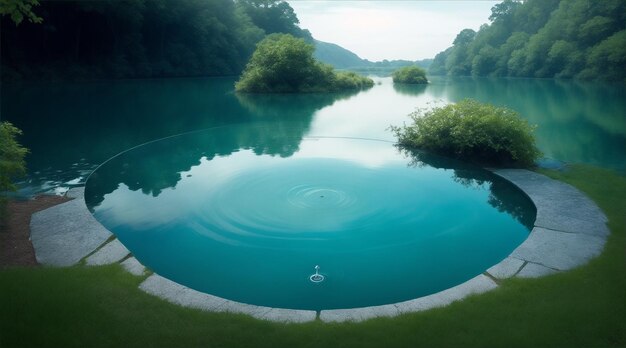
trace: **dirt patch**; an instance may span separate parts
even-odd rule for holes
[[[5,225],[0,227],[0,268],[14,266],[34,266],[38,265],[32,244],[29,239],[30,233],[30,220],[33,213],[70,200],[69,198],[60,196],[42,195],[30,200],[22,201],[9,201],[7,205],[8,217]]]

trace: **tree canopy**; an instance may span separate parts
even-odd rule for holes
[[[415,66],[409,66],[396,70],[392,75],[393,81],[394,83],[415,84],[427,84],[428,82],[425,70],[419,67]]]
[[[241,0],[236,3],[251,19],[254,25],[262,29],[266,34],[281,33],[290,34],[296,37],[304,38],[308,41],[313,41],[310,31],[302,29],[298,26],[299,21],[293,9],[287,2],[280,0]]]
[[[16,139],[23,132],[8,122],[0,122],[0,192],[5,191],[16,190],[12,180],[20,176],[25,174],[25,157],[28,152],[28,150],[18,143]]]
[[[338,73],[329,65],[318,62],[313,56],[314,46],[303,39],[287,34],[272,34],[259,43],[249,62],[235,86],[237,91],[241,92],[262,93],[274,93],[327,92],[354,89],[368,88],[374,85],[372,80],[353,73],[343,72]]]
[[[258,42],[268,33],[283,32],[310,38],[308,31],[300,29],[294,11],[285,1],[255,0],[191,0],[45,1],[35,8],[36,15],[30,10],[39,2],[35,0],[1,0],[0,8],[2,15],[2,79],[34,78],[120,78],[235,75],[241,72]],[[41,24],[34,24],[41,19]]]
[[[429,109],[421,109],[409,115],[414,124],[390,128],[396,133],[400,147],[415,148],[443,155],[450,156],[484,165],[521,166],[525,167],[532,166],[541,154],[535,145],[534,127],[512,110],[504,107],[499,107],[469,99],[465,99],[457,103]]]
[[[32,8],[39,5],[39,0],[2,0],[0,3],[0,16],[9,15],[11,19],[17,27],[26,17],[30,23],[41,23],[42,18],[37,16],[32,10]]]
[[[491,24],[484,24],[477,33],[468,28],[461,31],[454,41],[453,46],[437,54],[429,70],[431,74],[452,75],[531,77],[550,78],[548,77],[612,80],[626,81],[626,2],[622,0],[605,0],[601,1],[585,0],[528,0],[523,2],[515,0],[506,0],[492,7]]]

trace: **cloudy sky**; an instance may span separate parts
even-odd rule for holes
[[[316,39],[337,44],[354,52],[361,57],[373,61],[399,59],[414,60],[434,57],[439,52],[449,47],[457,34],[464,28],[478,30],[481,24],[487,23],[492,7],[500,1],[419,1],[415,0],[393,1],[354,1],[332,0],[327,1],[309,0],[289,0],[288,2],[294,9],[300,21],[301,28],[309,29]]]

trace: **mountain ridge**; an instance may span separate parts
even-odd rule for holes
[[[425,69],[428,69],[433,59],[426,59],[413,61],[405,60],[386,60],[374,62],[361,58],[355,53],[347,49],[336,44],[322,41],[314,39],[313,42],[315,49],[314,57],[324,63],[329,64],[340,70],[348,70],[377,75],[388,75],[395,70],[405,66],[416,65]]]

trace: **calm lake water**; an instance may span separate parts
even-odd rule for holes
[[[349,137],[394,140],[388,125],[399,125],[408,120],[407,115],[418,107],[426,107],[434,102],[453,102],[466,98],[512,107],[538,127],[536,134],[540,148],[549,159],[566,162],[587,163],[626,172],[626,91],[623,85],[613,85],[552,80],[514,79],[434,78],[429,86],[394,86],[389,78],[376,78],[378,84],[370,90],[358,93],[315,95],[258,95],[238,96],[233,93],[234,78],[198,79],[137,80],[78,83],[35,83],[3,84],[1,100],[2,119],[11,121],[25,132],[20,141],[32,151],[27,159],[29,175],[20,185],[20,194],[26,196],[42,192],[61,193],[71,186],[81,184],[95,167],[117,153],[146,142],[181,133],[228,124],[265,124],[269,127],[253,128],[242,127],[234,146],[245,148],[251,141],[266,140],[264,149],[255,149],[263,153],[289,156],[297,152],[302,138],[308,136]],[[336,148],[337,153],[353,151],[349,148]]]
[[[142,264],[159,274],[191,288],[236,301],[273,307],[316,310],[359,307],[392,303],[424,296],[457,285],[478,275],[507,256],[526,239],[535,219],[535,208],[526,195],[509,182],[484,169],[456,161],[415,151],[401,151],[390,142],[348,138],[308,137],[276,130],[275,124],[269,129],[246,124],[220,127],[170,137],[126,151],[100,166],[86,182],[85,199],[94,216],[122,242]],[[310,281],[317,264],[325,281],[317,283]]]

